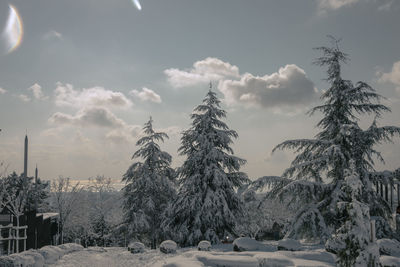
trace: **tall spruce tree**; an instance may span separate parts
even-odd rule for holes
[[[161,237],[160,223],[162,219],[162,215],[169,202],[174,198],[175,190],[173,182],[174,176],[174,171],[170,166],[172,158],[167,152],[162,151],[157,142],[162,141],[169,136],[166,133],[154,131],[152,117],[143,127],[144,136],[137,141],[136,145],[140,147],[132,156],[133,159],[143,159],[143,162],[137,161],[132,164],[124,175],[122,180],[127,184],[123,187],[124,203],[124,207],[126,220],[133,234],[140,238],[144,241],[150,239],[152,248],[155,248],[157,243]]]
[[[217,244],[226,234],[234,234],[236,222],[243,211],[242,203],[235,190],[238,187],[248,180],[247,175],[239,170],[246,160],[235,156],[231,147],[232,139],[238,137],[237,133],[229,128],[221,119],[226,117],[226,112],[220,108],[220,101],[212,90],[210,84],[210,89],[202,103],[196,107],[191,115],[192,125],[188,130],[184,131],[181,140],[182,145],[179,149],[180,154],[187,157],[179,171],[180,183],[181,185],[177,197],[170,210],[165,226],[169,229],[176,240],[183,246],[192,246],[203,240],[208,240]]]
[[[383,98],[370,86],[364,82],[358,82],[354,85],[351,81],[342,78],[341,69],[341,64],[348,60],[348,56],[340,50],[336,39],[332,38],[333,47],[322,47],[316,48],[324,54],[314,62],[320,66],[328,66],[326,81],[331,85],[321,96],[324,104],[313,108],[309,114],[320,112],[324,115],[317,125],[323,130],[312,139],[288,140],[275,147],[273,151],[281,149],[294,149],[297,155],[283,175],[286,178],[295,178],[294,180],[288,179],[281,179],[270,195],[289,196],[297,203],[302,203],[303,208],[299,210],[289,231],[287,236],[302,238],[318,237],[325,240],[329,237],[333,229],[339,228],[343,223],[337,215],[337,202],[345,198],[342,185],[345,176],[344,171],[350,167],[348,162],[353,161],[357,172],[363,184],[362,193],[362,201],[369,204],[371,214],[388,218],[390,211],[388,204],[372,189],[369,172],[374,170],[374,156],[383,161],[382,155],[374,149],[375,145],[389,141],[395,136],[400,134],[400,128],[392,126],[378,127],[376,121],[385,112],[391,111],[379,101]],[[358,124],[359,116],[372,115],[376,117],[371,126],[366,130],[361,129]]]

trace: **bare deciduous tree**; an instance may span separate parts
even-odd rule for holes
[[[65,224],[68,220],[71,213],[75,205],[79,198],[79,195],[83,189],[79,182],[73,185],[68,177],[63,177],[61,176],[51,182],[51,189],[53,196],[53,201],[52,205],[55,210],[59,213],[59,231],[61,232],[60,241],[62,243],[64,242],[63,229]]]
[[[31,184],[26,177],[21,176],[17,178],[20,179],[20,186],[18,187],[12,186],[8,186],[7,178],[2,178],[0,184],[1,210],[6,209],[16,218],[16,228],[17,226],[16,235],[16,252],[19,253],[19,236],[20,218],[24,213],[29,195],[30,190],[31,188]]]

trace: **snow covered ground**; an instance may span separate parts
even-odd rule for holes
[[[210,251],[200,251],[195,247],[178,249],[176,253],[164,254],[159,249],[155,250],[146,249],[141,253],[130,253],[127,248],[117,247],[91,247],[84,249],[81,245],[71,244],[66,244],[58,246],[47,246],[37,250],[31,250],[17,254],[0,257],[0,266],[45,267],[130,267],[134,266],[145,267],[230,267],[305,266],[335,266],[335,255],[325,251],[323,246],[296,242],[298,251],[277,250],[277,246],[285,248],[288,244],[293,248],[291,240],[281,241],[272,241],[260,243],[254,248],[254,240],[249,242],[248,238],[241,238],[240,242],[236,242],[244,251],[238,252],[233,250],[234,244],[224,244],[212,246]],[[382,238],[379,242],[381,254],[380,258],[382,266],[400,266],[400,242]]]
[[[173,254],[165,254],[157,250],[147,250],[143,253],[133,254],[128,251],[124,248],[110,247],[112,248],[90,248],[64,255],[58,262],[48,266],[70,267],[77,266],[83,267],[90,266],[106,267],[117,266],[121,267],[130,266],[176,267],[225,266],[240,267],[293,266],[334,266],[335,256],[317,247],[308,247],[308,250],[302,251],[266,251],[236,252],[232,251],[232,245],[225,245],[213,246],[211,251],[199,251],[195,248],[178,249],[177,253]]]

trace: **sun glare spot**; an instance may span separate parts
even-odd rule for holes
[[[142,8],[140,3],[139,0],[132,0],[133,3],[138,10],[141,10]]]
[[[23,25],[22,20],[17,10],[13,5],[9,5],[9,14],[6,25],[3,32],[3,37],[6,43],[6,47],[7,53],[10,53],[16,50],[21,43],[22,42],[23,34]]]

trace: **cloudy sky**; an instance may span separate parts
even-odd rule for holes
[[[22,42],[14,51],[7,53],[7,35],[1,35],[0,81],[0,159],[9,165],[9,171],[23,172],[23,142],[26,129],[30,140],[29,174],[33,176],[34,164],[38,164],[41,178],[52,179],[60,175],[83,179],[101,174],[119,179],[129,166],[142,125],[153,115],[155,128],[165,130],[171,137],[162,147],[174,156],[174,166],[179,166],[183,160],[177,153],[181,131],[190,125],[189,113],[200,103],[208,89],[207,83],[211,80],[228,113],[227,124],[239,134],[234,146],[235,153],[248,161],[244,169],[252,179],[265,175],[280,175],[293,157],[292,152],[279,152],[271,155],[272,147],[287,139],[311,138],[319,131],[314,127],[320,116],[309,117],[304,114],[312,106],[318,104],[321,91],[328,85],[323,81],[325,70],[311,64],[319,54],[312,47],[329,45],[328,34],[342,38],[341,48],[350,55],[351,60],[344,68],[344,77],[356,81],[361,80],[371,84],[381,94],[388,98],[385,103],[393,110],[380,121],[381,125],[400,125],[400,1],[390,0],[201,0],[141,0],[142,10],[137,10],[131,0],[80,0],[58,1],[51,0],[19,1],[5,0],[0,2],[0,30],[5,30],[11,3],[22,17],[24,34]],[[394,144],[380,146],[387,165],[378,165],[378,169],[392,169],[400,167],[400,141],[396,139]],[[373,118],[364,118],[361,123],[365,128]]]

